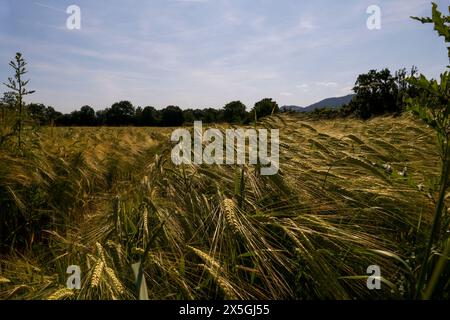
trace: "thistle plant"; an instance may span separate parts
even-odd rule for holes
[[[430,298],[433,293],[433,289],[437,281],[439,270],[434,270],[432,279],[425,288],[425,282],[428,277],[430,258],[433,246],[437,245],[442,241],[440,232],[445,204],[445,199],[446,191],[449,185],[450,163],[450,72],[446,71],[440,75],[440,82],[434,79],[428,80],[423,74],[416,78],[414,77],[409,78],[410,83],[420,90],[418,97],[410,98],[408,102],[411,110],[435,130],[437,135],[442,167],[439,186],[439,195],[435,207],[434,218],[426,249],[423,257],[423,261],[416,289],[416,298],[422,297],[426,299]],[[419,21],[424,24],[432,23],[439,36],[444,37],[447,45],[450,43],[450,15],[444,15],[439,11],[436,3],[432,3],[432,17],[421,18],[417,17],[412,18]],[[444,267],[444,263],[439,263],[435,266],[442,271]],[[450,45],[447,50],[450,61]],[[443,251],[448,253],[448,247]]]
[[[36,91],[32,90],[27,90],[26,87],[30,80],[23,81],[23,77],[27,72],[26,67],[27,63],[22,56],[22,54],[18,52],[15,57],[15,61],[10,61],[9,65],[14,69],[14,77],[8,77],[8,83],[4,83],[4,85],[13,91],[15,98],[15,107],[18,112],[18,118],[15,126],[18,133],[18,144],[20,149],[21,143],[21,135],[23,123],[23,113],[24,101],[23,103],[24,96],[32,94]]]

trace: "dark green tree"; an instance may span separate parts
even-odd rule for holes
[[[79,114],[79,125],[84,126],[94,126],[96,123],[96,117],[95,110],[91,107],[87,105],[81,108]]]
[[[353,89],[356,95],[352,102],[355,113],[363,119],[367,119],[373,116],[380,115],[389,112],[394,112],[399,111],[397,107],[397,92],[395,79],[387,68],[380,71],[371,70],[366,74],[359,75]]]
[[[364,119],[374,116],[382,115],[386,113],[399,114],[405,110],[405,96],[414,96],[415,89],[413,85],[407,81],[407,78],[413,76],[417,73],[417,67],[412,67],[409,76],[406,69],[401,69],[392,75],[389,69],[384,69],[380,71],[374,70],[370,70],[368,73],[359,75],[353,89],[356,94],[350,103],[345,113],[349,110],[354,114]]]
[[[106,110],[100,110],[96,112],[96,115],[97,125],[102,126],[107,124],[107,110],[109,109],[104,109]]]
[[[7,114],[8,114],[12,111],[14,111],[15,105],[15,100],[16,100],[14,92],[9,91],[3,93],[3,96],[0,100],[1,114],[1,123],[2,125],[6,125],[6,120]]]
[[[15,93],[10,91],[8,91],[3,93],[3,96],[0,101],[3,104],[9,105],[10,107],[14,107],[16,99],[15,97]]]
[[[45,112],[46,118],[46,123],[52,125],[55,123],[58,118],[62,116],[62,113],[56,111],[53,107],[49,106],[48,105]]]
[[[256,103],[254,107],[251,112],[251,118],[256,120],[264,117],[272,115],[279,112],[279,107],[277,103],[270,98],[266,98]]]
[[[240,124],[246,121],[247,117],[246,106],[240,101],[234,101],[229,103],[224,107],[223,114],[224,121],[229,123],[236,124]]]
[[[162,117],[161,118],[161,125],[164,126],[174,127],[175,126],[179,126],[183,125],[184,121],[183,111],[177,106],[169,106],[164,109],[161,112]]]
[[[158,125],[159,121],[159,114],[157,110],[153,107],[151,106],[147,106],[143,109],[142,114],[142,125],[145,126],[154,126]]]
[[[114,104],[106,111],[106,124],[115,126],[120,125],[130,125],[133,123],[133,119],[135,114],[135,110],[131,102],[127,101],[122,101]]]
[[[223,110],[220,110],[212,108],[207,108],[203,110],[194,110],[194,116],[196,120],[201,120],[205,123],[218,123],[223,121]]]
[[[133,125],[138,126],[142,126],[143,124],[142,114],[143,110],[142,107],[138,106],[135,110],[133,122]]]
[[[194,124],[192,123],[196,120],[202,120],[200,119],[196,119],[194,116],[194,110],[192,109],[185,109],[187,110],[183,110],[183,112],[184,122],[188,124]]]
[[[42,125],[47,123],[46,111],[46,107],[44,104],[38,103],[32,103],[27,105],[27,110],[29,114],[30,117],[34,120],[38,122],[38,124]]]

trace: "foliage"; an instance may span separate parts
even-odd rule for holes
[[[446,193],[450,182],[450,72],[446,71],[440,75],[440,82],[433,79],[428,80],[423,74],[416,78],[411,76],[408,81],[419,89],[418,96],[409,98],[408,101],[411,110],[423,120],[436,130],[441,159],[441,172],[439,184],[439,194],[436,203],[433,224],[430,233],[428,243],[423,255],[423,262],[421,266],[421,272],[418,280],[417,287],[416,297],[431,298],[436,291],[445,289],[437,285],[440,278],[445,276],[445,268],[446,262],[449,258],[450,246],[450,238],[445,234],[450,224],[450,219],[444,219]],[[444,37],[446,44],[450,44],[450,15],[446,16],[441,13],[435,3],[432,3],[432,17],[423,18],[411,17],[425,24],[432,23],[439,36]],[[432,248],[442,248],[440,253]],[[450,61],[450,46],[448,49],[448,56]],[[436,255],[440,256],[437,260]],[[432,255],[432,251],[436,252]],[[428,281],[427,285],[424,284]]]
[[[145,126],[156,126],[159,122],[160,121],[159,116],[157,111],[154,107],[148,106],[143,109],[142,114],[140,122],[138,118],[138,124]]]
[[[20,149],[21,146],[21,138],[23,122],[23,111],[24,103],[23,98],[27,95],[33,94],[35,91],[31,90],[27,90],[26,87],[30,80],[23,80],[23,76],[27,73],[26,67],[27,63],[22,56],[22,54],[18,52],[15,57],[15,61],[10,61],[9,65],[13,68],[14,72],[14,77],[8,77],[8,83],[3,84],[14,93],[15,100],[14,103],[18,116],[13,132],[17,130],[18,145]],[[5,137],[3,136],[0,140],[4,141]]]
[[[438,34],[439,36],[444,38],[447,45],[448,53],[449,58],[450,56],[450,15],[447,16],[442,14],[438,9],[437,3],[432,2],[432,17],[411,17],[414,19],[419,21],[424,24],[430,24],[430,23],[434,25],[434,29]],[[450,11],[450,5],[448,9]],[[450,65],[446,67],[450,68]]]
[[[240,124],[246,121],[247,120],[247,116],[246,107],[242,102],[238,101],[234,101],[229,103],[224,107],[224,112],[223,116],[225,122],[235,124]]]
[[[126,124],[132,123],[135,110],[134,106],[128,101],[122,101],[114,104],[110,108],[106,110],[106,124],[113,126],[128,125]]]
[[[279,112],[279,107],[277,103],[271,99],[270,98],[266,98],[256,103],[254,107],[251,112],[251,119],[258,119],[275,114]]]
[[[62,116],[63,115],[59,112],[55,111],[54,107],[48,106],[48,107],[43,104],[39,103],[31,103],[27,105],[26,104],[26,109],[29,115],[32,120],[37,121],[37,124],[42,125],[52,125],[58,118]]]
[[[85,106],[68,114],[55,113],[53,108],[47,106],[47,111],[43,112],[43,104],[30,104],[32,110],[33,108],[32,116],[42,124],[47,124],[51,123],[49,116],[49,108],[53,110],[51,119],[59,126],[161,126],[176,126],[186,124],[190,124],[196,121],[201,121],[205,123],[247,123],[249,119],[249,115],[245,110],[245,106],[241,104],[233,102],[221,109],[210,108],[202,109],[190,109],[182,110],[176,106],[169,106],[161,110],[158,110],[151,106],[143,107],[134,107],[128,100],[113,104],[111,108],[95,111],[91,106]],[[275,113],[279,109],[275,108]]]
[[[390,114],[398,115],[406,110],[406,106],[405,101],[407,97],[416,97],[418,93],[417,89],[414,84],[407,79],[417,74],[417,68],[413,66],[409,72],[404,68],[397,71],[392,75],[390,70],[386,68],[380,71],[374,70],[370,70],[368,73],[359,75],[355,84],[354,90],[356,94],[350,103],[338,108],[329,107],[319,108],[307,113],[314,119],[329,119],[355,117],[366,120],[372,117]]]
[[[162,110],[161,113],[162,114],[161,121],[165,126],[181,126],[184,122],[183,111],[177,106],[168,106],[168,107]]]
[[[399,70],[393,77],[389,69],[384,69],[380,71],[370,70],[368,73],[359,75],[354,88],[356,95],[350,105],[355,114],[363,119],[367,119],[371,117],[389,113],[400,114],[404,109],[403,96],[407,94],[411,95],[414,88],[405,81],[406,77],[406,69]],[[413,67],[410,73],[411,77],[415,74],[417,70]]]

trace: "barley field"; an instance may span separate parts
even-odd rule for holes
[[[316,121],[302,115],[282,114],[263,119],[258,127],[280,129],[280,170],[277,176],[261,176],[256,166],[174,165],[171,160],[170,128],[42,128],[25,132],[23,148],[19,151],[2,149],[0,155],[0,202],[1,222],[0,299],[338,299],[408,299],[413,297],[419,262],[416,255],[424,249],[432,221],[436,188],[439,182],[440,162],[434,131],[407,113],[399,117],[381,117],[365,122],[353,119],[324,120]],[[80,265],[82,281],[80,290],[66,290],[67,267],[71,265]],[[382,290],[367,290],[367,268],[372,265],[381,266]],[[441,298],[449,298],[450,281],[440,284]],[[133,267],[143,271],[137,281]]]

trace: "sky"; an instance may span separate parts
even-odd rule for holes
[[[53,106],[59,111],[69,112],[87,104],[98,110],[103,109],[118,101],[129,100],[136,106],[154,106],[159,109],[175,104],[184,109],[191,108],[223,107],[229,101],[240,100],[250,108],[258,101],[267,97],[273,98],[280,105],[296,105],[305,106],[325,98],[350,94],[357,76],[370,70],[387,67],[393,71],[414,65],[426,76],[437,78],[449,62],[443,38],[437,36],[430,25],[422,25],[408,16],[430,16],[432,2],[423,0],[348,0],[343,1],[259,0],[95,0],[0,0],[0,81],[6,82],[13,70],[7,65],[17,52],[22,52],[28,64],[29,88],[37,91],[26,100]],[[369,30],[367,7],[377,5],[381,10],[381,29]],[[70,15],[66,11],[71,4],[80,7],[80,29],[68,30],[66,22]],[[436,1],[443,12],[448,7],[448,1]],[[4,85],[0,92],[6,91]]]

